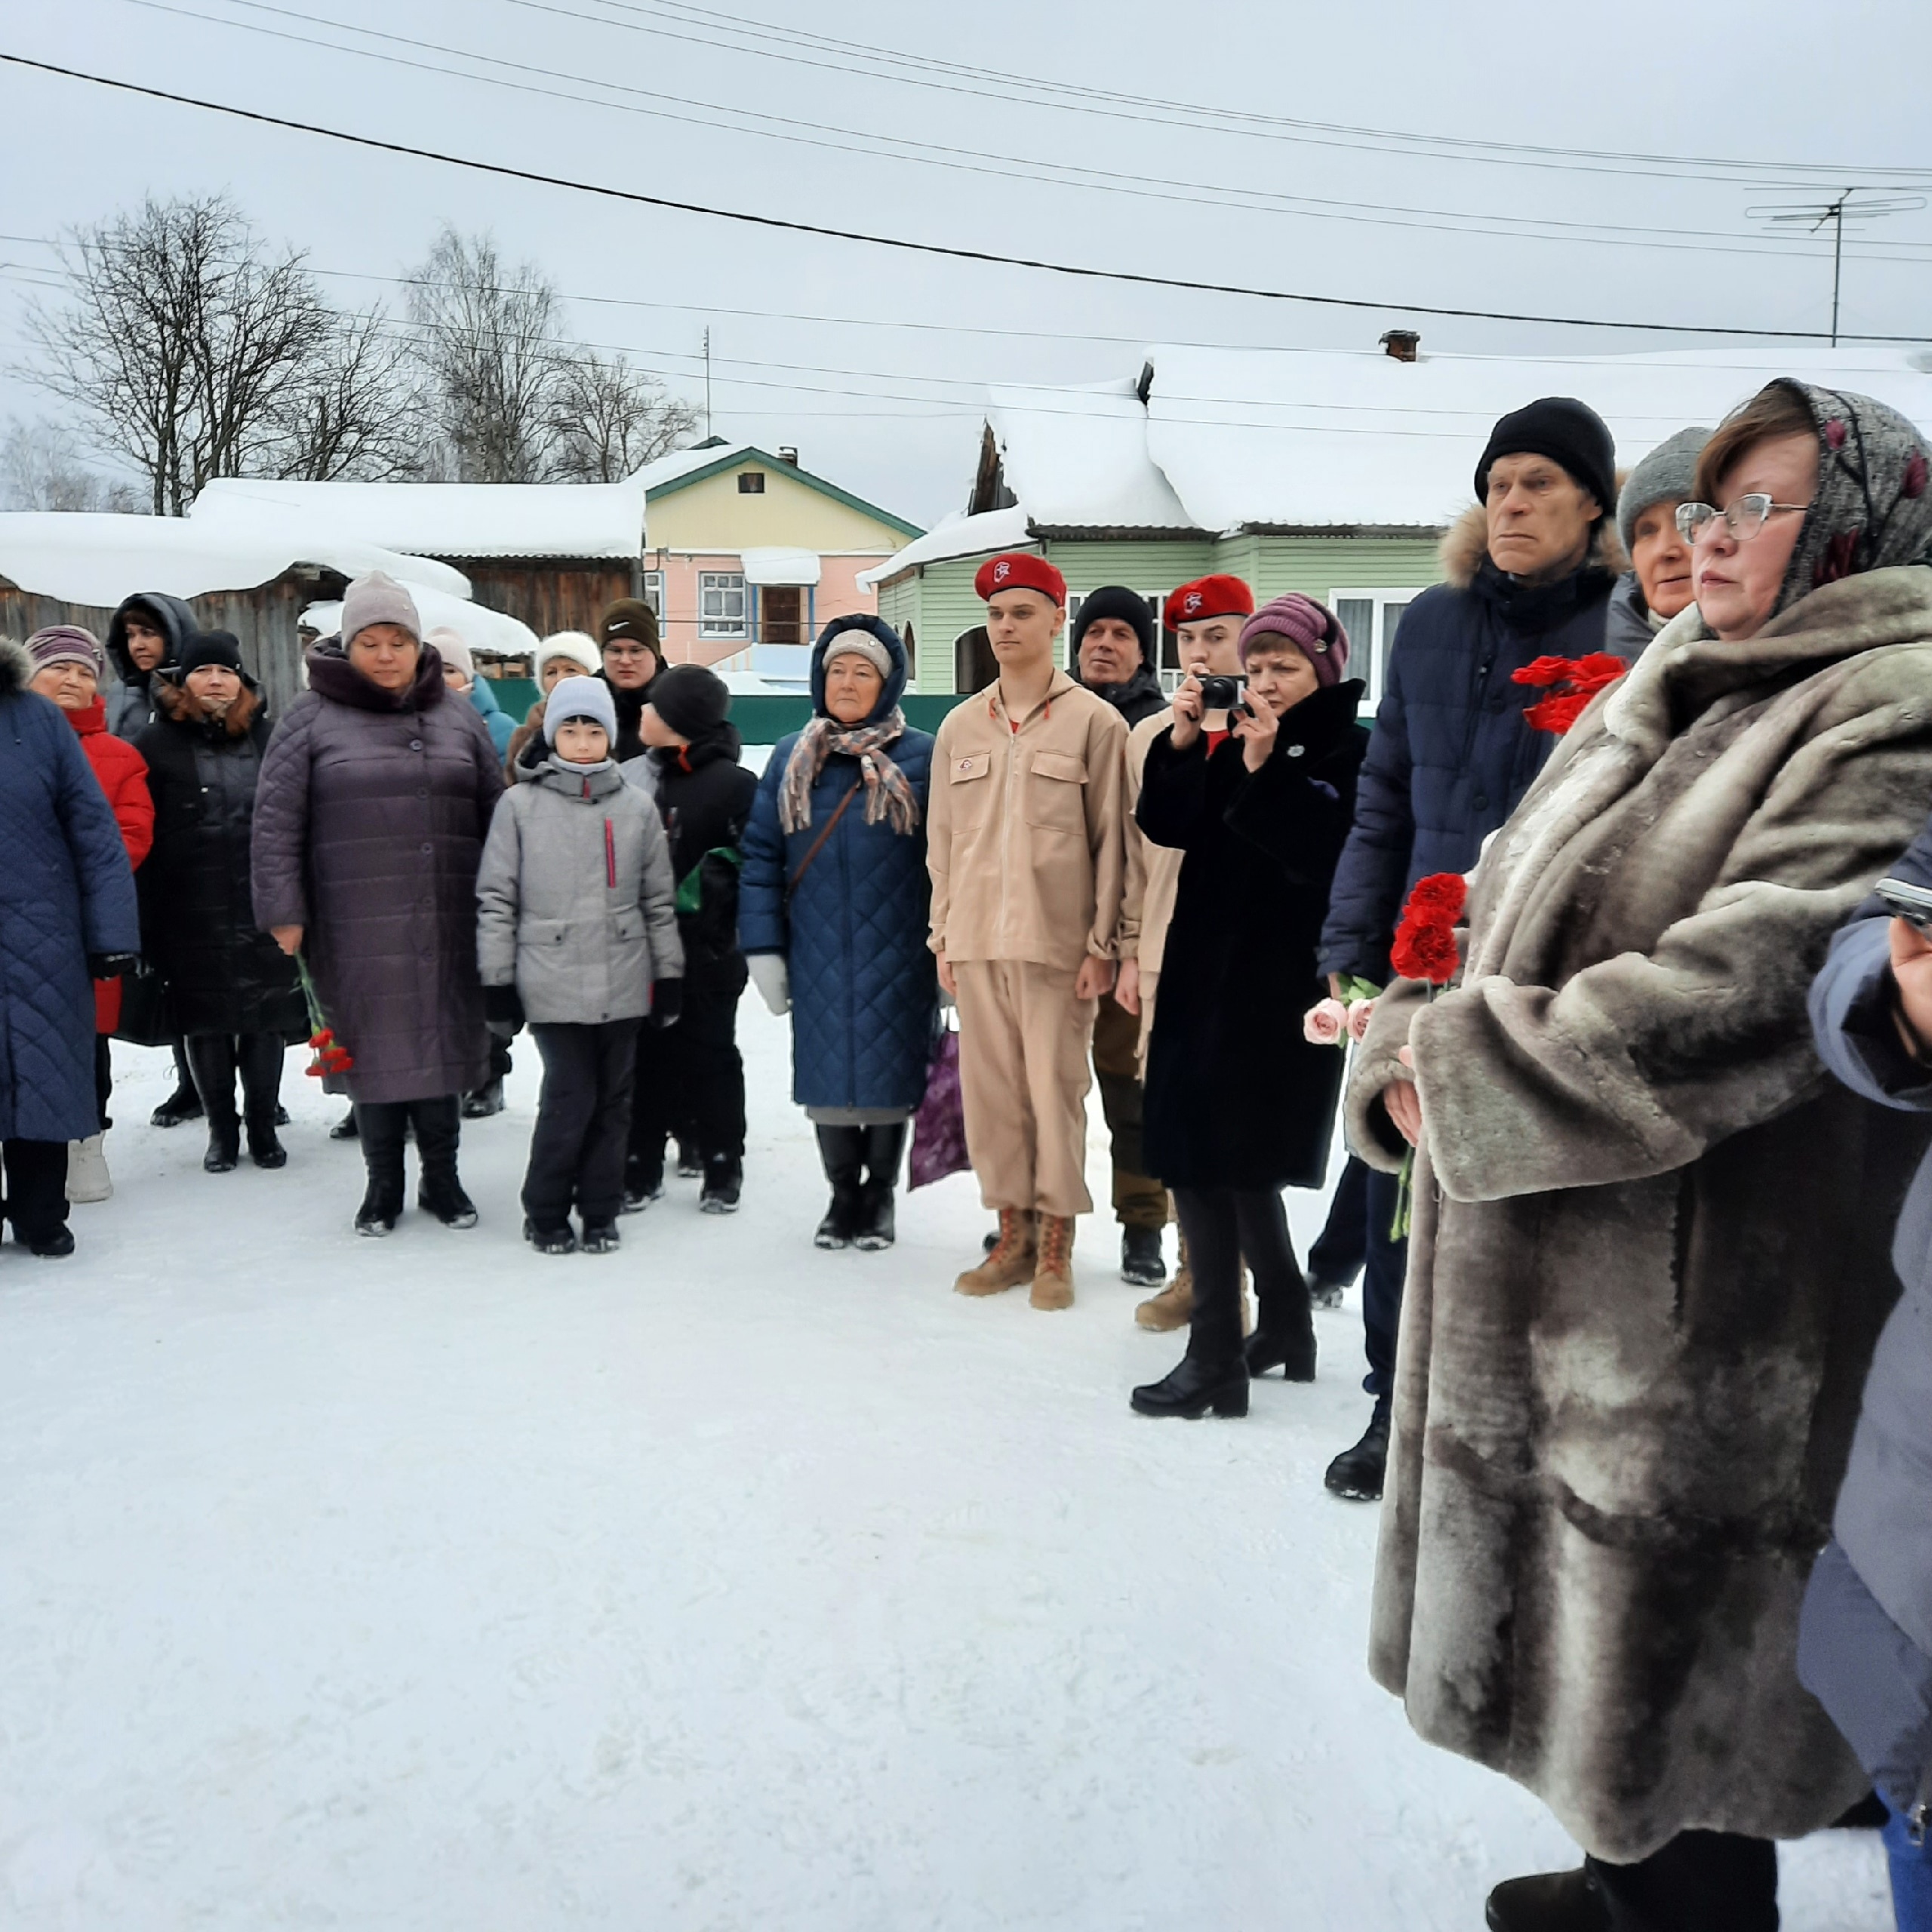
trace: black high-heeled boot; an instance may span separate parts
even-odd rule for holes
[[[195,1035],[186,1041],[186,1051],[209,1129],[208,1146],[202,1164],[208,1173],[232,1171],[239,1162],[241,1130],[235,1094],[236,1062],[234,1041],[228,1035]]]
[[[248,1153],[254,1165],[264,1169],[279,1169],[286,1164],[287,1156],[276,1133],[279,1085],[285,1053],[280,1035],[257,1032],[239,1037],[237,1054],[243,1097],[243,1117]]]
[[[364,1201],[355,1217],[355,1226],[358,1235],[380,1238],[392,1232],[405,1205],[404,1139],[408,1112],[408,1103],[357,1103],[354,1112],[368,1174],[368,1184]]]
[[[1230,1358],[1195,1354],[1191,1349],[1171,1373],[1159,1382],[1134,1388],[1131,1396],[1131,1407],[1137,1413],[1152,1417],[1197,1420],[1210,1414],[1224,1418],[1245,1417],[1249,1411],[1249,1373],[1239,1354]]]
[[[895,1189],[909,1131],[909,1123],[900,1121],[872,1126],[863,1130],[866,1177],[860,1215],[854,1231],[854,1244],[862,1251],[875,1253],[892,1246],[896,1237]]]
[[[408,1110],[414,1125],[420,1165],[417,1204],[449,1228],[466,1229],[476,1226],[478,1212],[460,1184],[457,1164],[460,1132],[460,1097],[453,1094],[408,1103]]]
[[[1312,1327],[1306,1332],[1269,1327],[1264,1312],[1262,1324],[1244,1343],[1245,1363],[1250,1377],[1259,1378],[1279,1367],[1288,1382],[1312,1383],[1316,1379],[1317,1343]]]
[[[814,1236],[814,1246],[823,1250],[841,1250],[850,1246],[860,1220],[863,1198],[863,1182],[866,1130],[857,1126],[818,1124],[816,1133],[825,1174],[832,1187],[831,1202]]]

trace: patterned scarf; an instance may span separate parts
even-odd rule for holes
[[[894,832],[909,835],[919,823],[919,806],[906,776],[884,753],[884,747],[896,740],[907,728],[902,710],[896,706],[882,720],[850,728],[825,715],[815,716],[801,731],[789,761],[780,789],[779,812],[781,829],[788,835],[809,826],[812,819],[811,792],[828,757],[836,752],[857,758],[866,792],[863,814],[869,825],[888,818]]]

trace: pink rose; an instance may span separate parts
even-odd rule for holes
[[[1340,1044],[1347,1027],[1348,1010],[1339,999],[1328,997],[1309,1010],[1304,1017],[1304,1038],[1313,1044],[1331,1046]]]
[[[1372,1017],[1376,1001],[1372,998],[1363,998],[1353,1002],[1346,1008],[1346,1024],[1348,1034],[1352,1041],[1358,1045],[1363,1041]]]

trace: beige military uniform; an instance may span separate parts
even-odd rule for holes
[[[1115,958],[1125,860],[1122,800],[1127,727],[1112,708],[1057,670],[1043,700],[1017,721],[1008,715],[997,681],[950,712],[937,734],[928,811],[928,862],[933,884],[931,946],[952,964],[959,991],[961,1072],[968,1149],[987,1205],[1071,1217],[1092,1208],[1084,1178],[1089,1048],[1097,1004],[1074,997],[1075,977],[1086,957]]]

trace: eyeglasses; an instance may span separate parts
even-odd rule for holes
[[[653,657],[656,654],[648,645],[623,644],[612,642],[602,646],[605,656],[620,658]]]
[[[1811,506],[1779,503],[1767,493],[1752,492],[1741,496],[1729,507],[1722,510],[1707,503],[1687,501],[1677,506],[1675,523],[1680,534],[1694,543],[1708,532],[1713,523],[1721,519],[1734,539],[1740,543],[1752,540],[1761,533],[1772,513],[1786,512],[1803,512]]]

